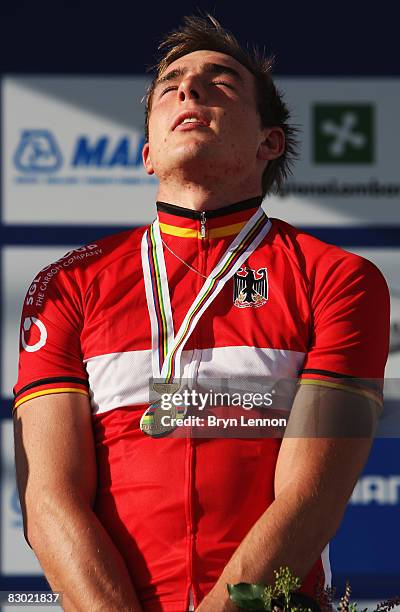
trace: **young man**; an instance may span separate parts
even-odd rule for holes
[[[65,610],[116,610],[183,612],[191,606],[202,612],[221,612],[235,609],[228,596],[226,583],[270,582],[279,566],[288,566],[303,582],[303,591],[315,596],[318,583],[329,583],[330,573],[326,546],[338,527],[348,499],[369,452],[374,422],[381,405],[381,389],[365,379],[382,379],[388,350],[389,308],[387,287],[379,271],[368,261],[317,240],[279,220],[270,220],[260,207],[263,195],[282,184],[295,147],[287,110],[271,79],[271,63],[248,55],[213,18],[187,18],[183,27],[168,37],[161,47],[164,53],[147,98],[147,142],[142,153],[146,170],[159,178],[157,224],[110,237],[62,259],[38,274],[27,294],[22,317],[20,373],[16,387],[15,416],[17,471],[27,539],[41,562],[52,588],[63,592]],[[180,380],[243,378],[300,378],[290,420],[292,434],[283,438],[202,438],[165,436],[158,402],[149,405],[149,381],[156,380],[153,391],[176,390]],[[350,412],[371,421],[350,436],[348,423],[339,436],[324,434],[316,420],[345,420]]]

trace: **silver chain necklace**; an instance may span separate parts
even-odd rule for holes
[[[165,242],[161,237],[161,239],[163,244],[169,252],[188,268],[200,276],[205,279],[209,278],[208,277],[200,272],[185,261],[172,250]]]

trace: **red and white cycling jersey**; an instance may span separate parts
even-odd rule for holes
[[[92,409],[99,478],[95,511],[124,558],[144,610],[176,612],[187,609],[191,588],[196,606],[207,593],[246,534],[274,499],[274,473],[281,440],[272,438],[151,438],[139,429],[139,421],[147,406],[151,372],[151,332],[141,261],[141,240],[146,227],[111,236],[71,252],[39,273],[28,290],[22,315],[19,375],[15,390],[15,407],[30,399],[53,393],[83,393],[89,395]],[[341,386],[344,379],[382,379],[388,351],[389,297],[386,284],[379,270],[367,260],[316,239],[278,219],[272,219],[272,228],[245,264],[256,280],[266,274],[269,290],[260,291],[256,300],[232,277],[203,315],[181,354],[184,379],[222,379],[251,376],[285,378],[298,377],[302,383]],[[261,202],[258,198],[204,214],[168,204],[157,203],[162,238],[168,246],[165,255],[175,333],[208,275]],[[329,578],[328,560],[324,554],[303,583],[303,591],[313,595],[317,580]],[[200,273],[190,270],[181,259]]]

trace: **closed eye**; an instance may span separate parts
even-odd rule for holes
[[[221,81],[220,80],[216,81],[212,81],[212,83],[210,84],[216,85],[220,85],[225,86],[231,89],[234,89],[233,85],[225,81]]]
[[[169,92],[170,91],[176,90],[179,88],[176,86],[169,86],[162,90],[160,94],[160,97]]]

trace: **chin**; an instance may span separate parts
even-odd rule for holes
[[[226,157],[226,151],[219,151],[214,142],[213,143],[202,141],[196,141],[176,147],[174,151],[170,149],[171,156],[177,161],[181,163],[189,163],[195,161],[199,162],[204,161],[209,162],[213,161],[217,163],[221,153]]]
[[[236,159],[234,164],[231,155],[228,156],[229,147],[225,146],[222,147],[214,142],[207,142],[203,139],[194,139],[190,142],[180,143],[179,145],[169,146],[160,157],[160,164],[157,164],[158,168],[155,167],[155,173],[160,177],[170,175],[176,172],[187,174],[188,178],[201,177],[205,175],[211,175],[221,176],[222,172],[225,175],[236,175],[240,165]],[[242,161],[246,167],[247,162]]]

